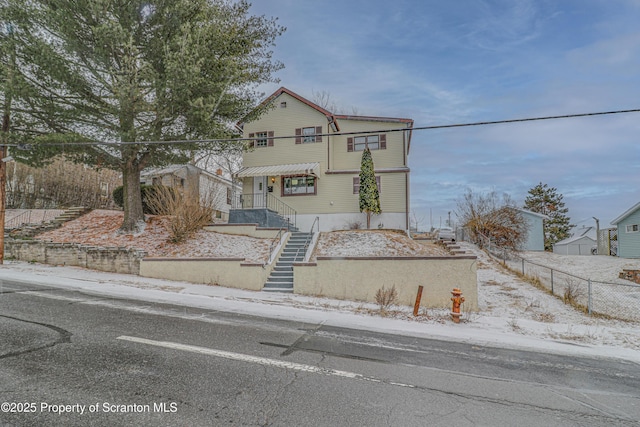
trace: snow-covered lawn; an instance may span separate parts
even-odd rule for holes
[[[388,230],[354,230],[346,231],[321,232],[312,259],[321,256],[331,256],[340,257],[345,256],[380,257],[403,256],[445,256],[450,255],[445,249],[432,243],[422,245],[408,237],[404,232]]]
[[[75,220],[67,222],[60,228],[40,234],[36,238],[43,240],[64,243],[75,243],[107,247],[118,247],[135,248],[145,251],[149,257],[237,257],[244,258],[248,261],[263,263],[268,258],[271,239],[260,239],[247,236],[236,236],[201,230],[196,233],[193,238],[182,244],[168,243],[169,235],[165,226],[166,218],[150,216],[142,233],[136,235],[119,233],[118,229],[123,222],[123,212],[110,210],[95,210]]]

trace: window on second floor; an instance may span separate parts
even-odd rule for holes
[[[249,144],[250,148],[265,147],[273,147],[274,143],[274,131],[260,131],[262,132],[249,133],[248,138],[256,138],[251,140]]]
[[[322,126],[318,126],[314,127],[295,128],[295,144],[307,143],[322,142]]]
[[[356,137],[351,137],[347,138],[347,152],[360,151],[364,151],[367,146],[371,150],[386,149],[386,134],[380,134],[378,135],[371,135]]]
[[[638,224],[634,224],[632,225],[626,225],[626,232],[629,233],[633,233],[638,232],[640,231],[640,227]]]

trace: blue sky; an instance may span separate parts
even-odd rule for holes
[[[328,92],[335,104],[349,112],[355,107],[358,114],[413,118],[415,127],[640,108],[640,0],[395,0],[254,0],[250,13],[275,17],[288,30],[275,42],[274,57],[286,66],[277,75],[281,83],[261,87],[267,95],[282,85],[312,100],[314,92]],[[640,200],[640,112],[619,115],[414,132],[410,155],[412,209],[422,221],[422,227],[439,226],[466,190],[506,193],[522,205],[528,190],[542,181],[562,193],[573,224],[594,226],[594,215],[603,227]]]

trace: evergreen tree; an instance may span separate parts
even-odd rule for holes
[[[556,188],[550,187],[546,184],[539,183],[538,185],[528,191],[528,195],[525,200],[524,208],[537,213],[547,215],[550,219],[544,220],[545,250],[549,251],[553,250],[553,245],[559,241],[570,237],[570,230],[575,226],[570,223],[570,219],[567,215],[568,211],[563,201],[563,194],[558,194]]]
[[[370,226],[371,214],[380,214],[381,212],[379,193],[375,175],[373,159],[368,146],[363,152],[361,163],[361,169],[359,177],[360,182],[359,193],[359,204],[360,212],[365,212],[367,216],[367,230]]]
[[[11,153],[15,157],[31,164],[44,164],[60,153],[77,162],[122,171],[125,198],[123,230],[136,231],[144,220],[139,183],[141,170],[148,167],[188,161],[198,150],[219,151],[240,147],[239,143],[204,142],[238,136],[231,124],[241,119],[251,119],[264,110],[253,110],[262,95],[255,90],[260,83],[276,81],[271,75],[283,66],[272,58],[271,46],[284,29],[272,18],[250,16],[247,1],[206,0],[4,0],[0,5],[0,21],[11,24],[17,65],[16,88],[12,94],[12,140],[15,144],[28,145],[31,150]],[[159,144],[155,142],[177,140],[191,143]],[[101,145],[76,143],[96,141],[109,143]]]

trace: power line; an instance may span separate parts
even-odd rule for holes
[[[586,117],[621,114],[632,113],[639,113],[640,109],[630,109],[626,110],[617,110],[601,112],[583,113],[537,117],[476,122],[441,125],[422,126],[409,128],[378,129],[376,130],[343,132],[314,134],[311,136],[340,136],[361,135],[412,131],[417,131],[441,129],[505,124],[538,121]],[[117,147],[131,145],[154,145],[177,144],[210,143],[249,142],[257,139],[266,140],[277,140],[290,139],[304,137],[303,135],[287,135],[285,136],[239,138],[190,139],[180,140],[145,141],[110,142],[92,141],[57,143],[47,143],[46,146],[108,146]],[[23,144],[11,144],[3,144],[8,147],[24,148]]]

